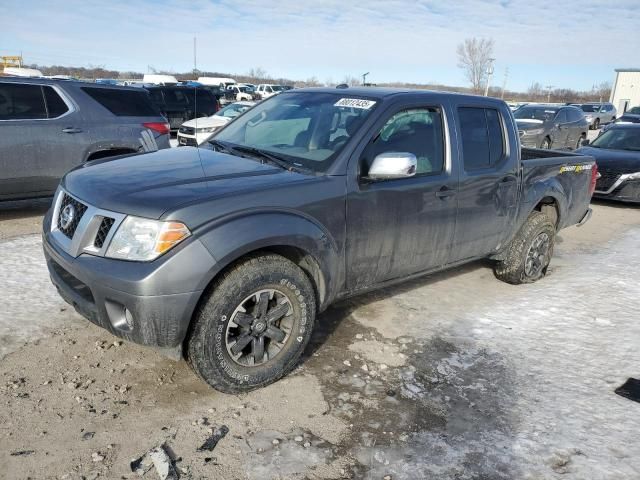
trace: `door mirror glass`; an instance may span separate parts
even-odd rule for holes
[[[378,180],[404,178],[411,177],[416,174],[417,163],[417,159],[414,154],[406,152],[388,152],[377,155],[374,159],[368,174],[368,178],[372,180]]]

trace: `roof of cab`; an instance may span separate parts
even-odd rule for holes
[[[482,99],[490,101],[503,102],[502,100],[496,98],[473,95],[455,92],[418,89],[375,87],[346,87],[342,88],[338,87],[321,87],[317,88],[304,88],[289,90],[280,94],[289,94],[301,92],[331,93],[336,94],[357,96],[381,99],[393,96],[404,95],[422,95],[431,97],[444,96],[456,96],[456,98],[474,100]]]

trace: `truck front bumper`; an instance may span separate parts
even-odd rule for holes
[[[213,258],[201,243],[194,239],[186,245],[176,247],[177,250],[148,263],[123,261],[83,254],[75,258],[65,252],[48,233],[49,213],[46,218],[43,239],[43,249],[51,280],[64,300],[74,307],[76,311],[93,323],[124,339],[140,344],[164,349],[174,358],[186,335],[192,315],[202,294],[207,276],[214,263]]]

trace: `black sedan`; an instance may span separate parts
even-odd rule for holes
[[[594,197],[604,198],[628,202],[640,203],[640,124],[614,124],[591,143],[583,142],[583,146],[575,152],[595,157],[601,177],[597,181]]]

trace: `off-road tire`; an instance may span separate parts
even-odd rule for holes
[[[242,393],[271,384],[290,372],[296,365],[310,338],[314,326],[316,311],[315,291],[307,275],[296,264],[279,255],[266,253],[251,257],[237,264],[216,281],[196,312],[187,342],[186,352],[188,361],[195,372],[212,387],[225,393]],[[242,301],[253,293],[266,289],[275,289],[287,296],[292,308],[293,325],[281,351],[273,358],[268,359],[264,364],[252,366],[239,365],[233,359],[227,348],[227,327],[235,310]]]
[[[495,275],[500,280],[514,285],[528,283],[532,283],[540,279],[546,274],[549,262],[552,256],[556,231],[554,224],[546,214],[534,210],[528,218],[525,223],[507,247],[502,260],[497,263],[494,268]],[[534,275],[528,275],[525,271],[525,264],[528,252],[534,241],[539,235],[547,233],[550,242],[548,258],[541,270]]]

